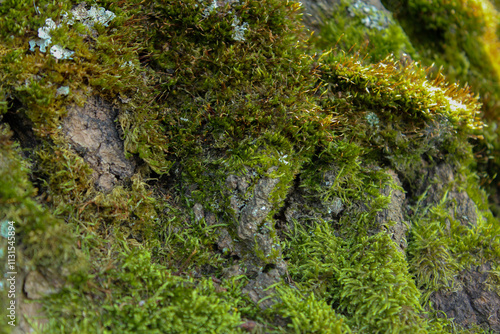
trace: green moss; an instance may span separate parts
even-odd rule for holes
[[[242,322],[237,308],[238,300],[223,293],[226,289],[214,285],[211,279],[196,281],[191,278],[183,278],[168,271],[165,267],[151,263],[150,254],[142,249],[130,252],[117,254],[107,268],[99,270],[93,278],[82,289],[66,289],[46,302],[46,312],[51,320],[44,332],[51,333],[74,333],[78,332],[109,333],[116,331],[142,333],[213,333],[240,332],[238,327]]]
[[[207,143],[212,143],[220,150],[232,149],[242,142],[250,142],[267,130],[276,133],[281,132],[288,140],[299,141],[302,132],[309,132],[309,127],[318,128],[315,124],[308,125],[315,119],[311,112],[316,108],[306,91],[314,88],[314,76],[309,75],[311,59],[303,55],[298,45],[298,24],[293,19],[297,14],[298,6],[269,0],[265,5],[250,0],[247,4],[226,5],[204,18],[204,10],[209,3],[194,1],[175,1],[170,4],[158,4],[146,11],[151,21],[144,21],[149,26],[144,27],[150,64],[159,70],[159,105],[164,107],[154,113],[161,130],[168,139],[162,149],[174,158],[183,159],[202,152]],[[138,127],[136,120],[150,119],[149,110],[138,110],[129,121],[136,129],[128,129],[126,143],[133,144],[132,152],[148,151],[151,131],[146,127]],[[232,39],[232,25],[235,16],[249,25],[243,42]],[[164,165],[144,153],[149,164],[157,171],[166,172],[155,166]],[[169,30],[150,29],[157,26],[168,26]],[[152,133],[159,132],[157,127]]]
[[[419,201],[413,209],[416,213],[412,218],[412,227],[408,244],[408,261],[411,271],[415,276],[417,285],[423,292],[425,302],[433,292],[444,290],[453,290],[461,288],[456,283],[456,278],[462,270],[472,268],[486,262],[495,263],[500,255],[497,250],[500,245],[500,240],[492,236],[499,234],[499,226],[498,222],[487,208],[485,194],[479,191],[471,179],[463,179],[456,177],[455,181],[447,185],[439,195],[440,199],[438,203],[424,206]],[[476,208],[477,222],[465,226],[459,219],[470,219],[466,217],[458,217],[455,207],[455,200],[447,195],[455,188],[468,193],[480,205]],[[427,194],[423,193],[420,199],[424,199]]]
[[[458,81],[469,84],[475,92],[480,93],[485,104],[485,110],[491,118],[495,113],[500,95],[499,85],[500,71],[498,64],[498,50],[499,40],[496,33],[498,25],[498,13],[489,0],[478,0],[463,2],[436,1],[432,2],[416,0],[405,3],[398,1],[387,1],[383,2],[391,9],[395,11],[395,15],[409,36],[415,48],[427,65],[435,63],[437,68],[443,66],[444,71],[450,81]]]
[[[78,244],[92,266],[86,275],[73,275],[64,291],[43,301],[50,322],[46,332],[239,332],[247,320],[260,322],[266,331],[327,332],[452,332],[449,322],[423,310],[426,295],[449,286],[456,271],[482,261],[495,261],[500,255],[490,244],[497,245],[498,223],[482,205],[477,226],[464,228],[448,213],[446,195],[441,203],[415,210],[407,260],[387,233],[379,231],[395,222],[377,222],[377,214],[389,207],[391,196],[381,194],[381,189],[400,189],[386,170],[395,169],[404,179],[406,191],[415,192],[421,171],[442,162],[460,167],[465,180],[460,185],[476,203],[485,200],[473,174],[467,170],[472,154],[468,138],[483,125],[477,117],[478,103],[468,90],[445,83],[442,75],[428,81],[426,69],[418,64],[401,64],[386,54],[412,51],[402,31],[393,24],[380,33],[358,28],[363,16],[347,24],[340,16],[329,22],[321,43],[330,43],[341,28],[352,34],[345,44],[370,39],[373,64],[332,51],[317,57],[308,56],[311,41],[306,40],[299,19],[299,5],[295,2],[249,0],[227,3],[207,12],[212,1],[167,1],[98,2],[118,15],[108,27],[98,26],[91,35],[80,25],[58,28],[53,40],[76,52],[72,60],[55,61],[50,55],[27,51],[27,43],[48,16],[57,21],[63,10],[70,10],[72,2],[61,2],[57,7],[41,1],[42,13],[32,23],[19,18],[21,11],[35,12],[30,1],[0,7],[0,13],[8,17],[3,23],[0,69],[3,103],[12,114],[14,101],[22,106],[18,114],[31,120],[37,136],[45,138],[33,157],[34,175],[43,197],[36,198],[26,165],[9,134],[0,137],[7,167],[0,174],[15,178],[0,185],[11,207],[6,215],[23,222],[21,238],[26,256],[39,265],[48,265],[48,251],[58,257],[57,267],[76,255],[68,245]],[[83,104],[89,94],[97,94],[117,105],[126,153],[136,158],[140,166],[135,175],[106,194],[93,189],[90,167],[65,142],[58,127],[68,104]],[[256,239],[238,260],[228,251],[219,251],[217,243],[222,229],[227,229],[234,242],[238,242],[230,191],[225,183],[228,175],[248,176],[249,186],[240,196],[243,201],[253,198],[258,181],[269,179],[278,181],[269,194],[270,211],[258,228],[276,247],[266,253]],[[223,279],[223,269],[257,256],[261,264],[274,264],[280,259],[280,246],[297,289],[280,285],[274,309],[263,311],[241,294],[248,278]],[[317,215],[294,223],[288,236],[277,223],[292,191],[304,196],[304,206],[310,205]],[[343,205],[343,214],[328,222],[318,218]],[[195,204],[214,218],[210,223],[193,212]],[[57,87],[70,86],[70,96],[56,96]],[[275,324],[275,314],[286,319],[286,324]],[[235,25],[246,28],[236,39]],[[436,29],[444,27],[438,18]]]
[[[75,261],[76,252],[74,246],[74,239],[70,229],[60,220],[55,217],[47,208],[40,205],[35,199],[36,191],[29,179],[29,164],[21,155],[21,149],[11,139],[12,134],[6,125],[1,125],[1,148],[2,152],[1,175],[1,214],[2,220],[14,221],[16,225],[16,232],[19,236],[18,241],[18,248],[23,252],[18,265],[53,268],[68,267]]]
[[[476,114],[478,109],[477,98],[473,97],[470,92],[455,85],[447,85],[441,77],[433,81],[427,81],[425,69],[417,64],[413,64],[402,67],[390,58],[374,65],[364,65],[354,57],[326,55],[324,60],[327,65],[322,69],[322,79],[325,83],[322,104],[323,108],[331,112],[335,123],[332,124],[333,130],[347,140],[361,146],[368,158],[378,161],[383,160],[407,178],[407,182],[413,183],[418,171],[423,167],[424,161],[448,160],[459,163],[470,160],[471,149],[465,140],[473,130],[482,128],[482,124]]]
[[[395,22],[390,13],[379,10],[373,7],[366,7],[369,14],[361,9],[354,6],[355,1],[348,1],[344,0],[338,5],[331,9],[331,14],[325,14],[324,24],[320,28],[319,35],[312,41],[316,47],[327,50],[334,47],[340,51],[357,53],[364,57],[366,55],[365,61],[373,63],[383,60],[392,53],[397,58],[408,55],[415,60],[417,57],[412,45],[404,32],[399,25]]]
[[[307,228],[296,224],[294,235],[287,246],[286,256],[290,257],[289,270],[293,279],[309,289],[313,290],[320,298],[330,300],[337,310],[346,315],[346,322],[352,329],[371,332],[383,331],[389,328],[398,332],[417,331],[426,329],[425,321],[421,317],[423,312],[419,301],[420,295],[408,271],[404,258],[388,235],[383,233],[368,237],[359,237],[351,236],[351,240],[344,240],[335,236],[336,232],[329,223],[319,222]]]
[[[434,75],[438,68],[451,81],[464,83],[469,85],[473,91],[481,96],[482,109],[486,125],[495,128],[500,100],[500,69],[498,60],[500,53],[498,1],[478,0],[461,2],[435,1],[431,2],[418,0],[405,2],[389,0],[383,2],[389,9],[394,11],[395,16],[406,32],[424,64],[429,65],[434,64],[436,70],[429,74]],[[498,152],[490,148],[497,142],[490,136],[491,130],[486,129],[488,140],[480,141],[476,149],[479,158],[478,167],[482,174],[482,183],[497,183],[498,157]],[[495,200],[491,202],[491,208],[494,212],[498,212],[498,204]],[[495,187],[490,187],[491,198],[497,198],[497,191]]]
[[[1,33],[0,37],[3,42],[11,45],[20,43],[19,37],[29,35],[44,25],[46,18],[58,15],[62,11],[70,9],[72,2],[70,1],[65,1],[55,2],[46,0],[38,1],[35,6],[32,2],[25,0],[20,1],[8,0],[9,1],[4,1],[0,7],[0,14],[5,18],[0,24],[0,29]],[[37,6],[39,10],[43,14],[38,14],[36,6]]]
[[[277,287],[280,302],[274,305],[271,310],[290,320],[290,322],[287,326],[289,332],[302,333],[333,333],[337,334],[344,333],[351,333],[349,326],[345,324],[345,319],[334,311],[324,300],[318,299],[312,294],[305,296],[297,290],[287,285]]]
[[[4,88],[7,95],[20,101],[28,116],[34,124],[34,131],[41,136],[53,135],[57,134],[60,120],[66,113],[65,105],[73,103],[82,104],[93,89],[101,95],[115,99],[119,92],[123,97],[135,93],[139,99],[151,99],[151,89],[142,78],[140,70],[135,70],[126,65],[130,61],[134,69],[138,65],[136,45],[134,39],[138,32],[130,23],[135,12],[133,3],[122,8],[113,7],[117,15],[108,29],[97,24],[94,34],[80,24],[70,26],[64,24],[62,13],[70,11],[72,5],[79,2],[63,1],[55,5],[51,2],[43,1],[37,3],[42,14],[36,15],[32,1],[18,1],[8,5],[4,3],[0,9],[1,15],[9,18],[4,21],[2,53],[0,69],[4,77]],[[51,56],[49,52],[43,53],[37,49],[33,52],[28,50],[28,41],[37,37],[35,32],[43,26],[49,17],[62,26],[51,32],[53,44],[60,44],[75,51],[73,60],[58,60]],[[56,95],[56,89],[62,86],[69,86],[71,94],[67,97]],[[16,35],[14,41],[5,35],[9,33]],[[28,25],[25,19],[29,17],[35,17]],[[23,33],[26,28],[31,33]],[[120,29],[113,28],[115,23]],[[138,88],[141,93],[137,95]]]
[[[491,204],[490,207],[496,218],[500,213],[500,206],[498,190],[497,186],[500,181],[500,176],[497,171],[500,164],[500,128],[497,121],[490,121],[482,133],[483,140],[479,140],[475,150],[476,164],[477,171],[480,178],[480,183],[485,190],[490,194],[489,199]]]
[[[2,228],[2,235],[0,239],[1,255],[0,259],[3,272],[16,272],[20,275],[24,272],[35,270],[42,270],[46,273],[59,273],[59,278],[64,281],[68,276],[80,270],[85,270],[87,260],[76,250],[73,230],[57,217],[46,207],[39,204],[36,198],[37,192],[30,180],[30,163],[23,157],[23,153],[18,144],[12,140],[12,133],[7,125],[1,123],[0,128],[0,220]],[[16,247],[14,267],[7,268],[7,247]],[[13,243],[7,243],[5,228],[9,226],[7,222],[12,222],[15,234]],[[7,294],[2,293],[0,299],[2,310],[6,310],[8,301]],[[10,326],[5,323],[2,328],[7,331]],[[2,286],[7,287],[6,282],[2,280]]]

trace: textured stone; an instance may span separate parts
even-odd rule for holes
[[[463,288],[455,292],[440,291],[435,293],[430,297],[435,309],[443,311],[450,318],[454,318],[455,322],[467,328],[474,324],[480,325],[493,331],[500,332],[500,297],[495,291],[489,291],[485,283],[488,277],[491,266],[486,264],[479,267],[467,270],[461,273],[460,279]]]
[[[335,7],[342,3],[340,0],[300,0],[303,6],[304,10],[303,21],[306,26],[310,29],[317,31],[319,31],[319,28],[324,24],[324,20],[328,18],[335,9]],[[377,10],[385,13],[389,13],[380,0],[360,0],[358,1],[367,7],[372,6]]]
[[[64,118],[62,127],[64,135],[77,152],[81,155],[94,171],[96,181],[96,185],[100,190],[108,192],[116,185],[117,181],[129,178],[133,175],[135,168],[135,162],[125,158],[123,142],[120,137],[115,122],[118,112],[114,107],[97,96],[91,96],[82,108],[76,105],[68,107],[68,116]]]
[[[447,207],[452,217],[460,222],[464,226],[472,225],[473,227],[477,222],[477,218],[476,205],[465,190],[459,190],[455,184],[449,189],[449,185],[455,181],[454,171],[451,165],[447,164],[441,164],[432,169],[427,171],[423,179],[423,181],[417,194],[420,195],[426,193],[425,197],[421,203],[422,206],[433,205],[439,204],[445,195],[448,201]]]
[[[274,305],[278,300],[271,298],[261,301],[263,299],[275,293],[275,288],[269,288],[270,286],[279,282],[280,280],[280,275],[278,270],[274,269],[266,273],[260,273],[255,279],[250,281],[243,289],[242,292],[247,294],[254,303],[258,304],[261,309],[264,310]]]
[[[37,271],[32,271],[27,274],[24,283],[24,291],[26,294],[28,299],[36,300],[48,295],[55,293],[59,290],[57,286],[59,284],[52,284],[43,276]]]
[[[391,177],[395,187],[387,186],[380,190],[384,196],[390,196],[390,202],[387,208],[382,210],[377,214],[376,221],[380,226],[389,222],[393,222],[388,228],[391,237],[398,246],[401,251],[405,250],[407,246],[406,238],[406,234],[408,230],[408,224],[404,218],[404,206],[406,198],[405,194],[401,189],[401,183],[395,172],[391,170],[387,170],[386,173]]]
[[[269,201],[269,197],[276,186],[279,182],[279,179],[266,177],[255,178],[252,193],[247,193],[250,188],[252,171],[250,169],[247,174],[243,176],[230,175],[226,178],[225,185],[229,192],[229,201],[234,213],[235,220],[234,231],[234,240],[227,229],[220,229],[220,236],[218,240],[218,244],[219,248],[225,251],[229,251],[245,261],[246,269],[246,273],[251,276],[255,276],[259,274],[265,265],[273,263],[282,275],[286,272],[286,265],[281,257],[281,251],[279,241],[271,236],[270,232],[273,228],[273,221],[268,220],[268,216],[273,208]],[[267,172],[267,175],[276,169],[271,167]],[[278,256],[267,259],[277,252]],[[260,254],[257,254],[257,249]]]

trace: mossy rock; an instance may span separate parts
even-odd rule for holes
[[[2,224],[2,247],[8,246],[9,226],[16,226],[17,271],[30,276],[41,275],[49,283],[44,297],[30,282],[28,292],[18,288],[20,308],[29,298],[41,306],[43,322],[18,317],[16,330],[39,326],[40,332],[202,333],[276,332],[317,333],[461,333],[499,330],[498,318],[485,316],[485,309],[468,311],[451,320],[454,305],[446,297],[452,292],[485,292],[497,312],[500,223],[486,205],[486,196],[475,173],[476,162],[471,141],[483,133],[478,98],[469,90],[415,62],[419,52],[387,11],[383,17],[390,31],[369,32],[363,12],[352,10],[354,21],[342,21],[339,13],[317,37],[310,38],[301,20],[302,8],[299,2],[239,0],[137,1],[99,1],[91,7],[74,1],[3,1],[1,5],[0,75],[2,79],[0,129],[0,217]],[[373,47],[348,53],[349,40],[324,53],[341,24],[360,41],[371,38]],[[358,3],[338,2],[342,12]],[[466,277],[481,277],[478,285],[469,284]],[[9,297],[3,294],[1,303],[9,303]],[[477,305],[478,299],[470,298],[469,305]]]

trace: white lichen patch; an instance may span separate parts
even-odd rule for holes
[[[59,45],[53,45],[50,50],[50,54],[53,56],[57,59],[72,59],[72,57],[71,57],[74,53],[75,52],[64,48]]]
[[[120,65],[121,68],[125,67],[129,67],[133,68],[134,66],[133,62],[129,60],[129,61],[124,62],[122,65]]]
[[[243,41],[245,40],[244,36],[245,32],[248,28],[248,23],[246,22],[240,25],[240,21],[238,17],[234,16],[232,24],[233,29],[232,32],[232,38],[237,41]]]
[[[365,117],[368,123],[371,127],[377,127],[379,124],[379,120],[378,116],[374,113],[373,112],[369,112]]]
[[[62,25],[56,25],[56,23],[50,18],[45,21],[45,25],[38,29],[38,35],[39,39],[31,40],[29,41],[30,49],[31,51],[35,51],[36,46],[39,46],[41,52],[45,53],[47,48],[52,42],[51,31],[61,26]],[[58,45],[53,45],[50,49],[51,55],[58,59],[72,59],[71,56],[75,53],[72,51],[64,48]]]
[[[205,8],[203,13],[203,17],[206,18],[211,15],[212,11],[213,12],[219,7],[216,0],[212,0],[214,1],[206,8]]]
[[[66,20],[69,26],[70,25],[74,24],[76,20],[87,26],[88,28],[92,28],[97,23],[107,27],[110,21],[114,19],[116,16],[114,13],[102,7],[97,7],[93,6],[87,11],[85,4],[81,4],[75,8],[71,11],[72,19],[70,19],[68,14],[64,12],[63,16]]]
[[[381,30],[386,29],[391,23],[386,13],[380,10],[376,7],[361,0],[355,0],[347,9],[351,17],[359,16],[364,17],[360,20],[367,28]]]
[[[56,92],[56,96],[61,95],[68,95],[70,91],[69,86],[62,86],[58,88]]]
[[[290,164],[289,163],[289,162],[285,160],[288,156],[289,155],[283,155],[280,153],[281,154],[278,159],[279,161],[280,162],[286,165]]]
[[[30,49],[31,51],[35,51],[36,46],[39,46],[41,52],[45,53],[46,52],[46,48],[51,44],[51,36],[50,32],[58,27],[55,22],[51,19],[50,18],[45,21],[45,25],[42,27],[38,29],[38,39],[31,40],[29,41]]]
[[[47,46],[49,45],[51,41],[50,40],[42,39],[38,39],[34,40],[30,40],[29,43],[30,47],[30,51],[35,51],[37,45],[40,49],[40,52],[45,53],[46,51]]]
[[[55,22],[52,19],[48,18],[50,19],[46,19],[45,24],[46,25],[38,29],[38,36],[42,39],[51,39],[50,31],[51,31],[57,28],[58,27]]]
[[[75,20],[79,21],[85,25],[90,29],[97,23],[108,26],[109,22],[117,16],[114,13],[103,8],[93,6],[88,10],[84,7],[87,6],[83,3],[71,11],[71,16],[67,13],[63,13],[63,18],[61,23],[57,24],[50,18],[45,21],[45,25],[38,29],[38,39],[29,40],[30,51],[35,51],[37,45],[41,52],[45,53],[47,48],[52,42],[52,38],[51,31],[62,26],[64,24],[71,25],[75,24]],[[59,45],[53,45],[50,49],[50,54],[57,59],[72,59],[71,57],[75,52],[67,49],[66,49]]]
[[[248,28],[248,22],[241,23],[239,18],[235,15],[233,15],[233,20],[231,25],[232,27],[232,38],[236,41],[245,41],[245,32]],[[203,18],[207,18],[215,12],[216,12],[217,8],[222,7],[218,4],[217,0],[213,0],[211,4],[203,10],[203,15],[202,13]],[[239,0],[227,0],[222,1],[222,5],[234,3],[239,3]],[[231,14],[232,12],[230,11],[227,13]]]

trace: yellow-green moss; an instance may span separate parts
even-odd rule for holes
[[[483,208],[477,227],[467,230],[452,222],[452,231],[444,231],[441,224],[450,217],[438,203],[414,216],[414,228],[407,260],[385,232],[374,232],[376,214],[387,208],[391,197],[379,193],[383,187],[396,188],[385,169],[392,168],[405,178],[406,188],[414,192],[420,169],[444,162],[467,169],[473,160],[469,136],[482,128],[476,99],[468,90],[446,84],[441,76],[428,81],[425,68],[417,64],[402,64],[385,55],[389,50],[396,53],[410,49],[397,26],[388,32],[402,43],[375,52],[372,65],[338,51],[312,57],[299,20],[299,3],[274,0],[229,2],[207,12],[212,1],[136,1],[124,2],[102,1],[98,3],[117,14],[109,27],[97,26],[95,35],[86,34],[81,26],[58,28],[53,39],[76,52],[72,60],[57,61],[45,53],[27,51],[28,42],[48,17],[56,20],[76,2],[37,2],[42,14],[35,15],[32,1],[3,2],[0,13],[4,18],[0,45],[3,112],[18,112],[31,120],[38,139],[44,138],[32,157],[35,168],[32,178],[39,184],[42,197],[36,197],[25,163],[5,127],[0,139],[7,163],[1,174],[15,178],[0,187],[14,208],[1,213],[22,222],[21,239],[24,255],[40,266],[48,265],[47,251],[54,252],[60,267],[73,255],[71,230],[92,268],[86,274],[73,277],[64,291],[43,301],[50,320],[46,332],[201,332],[239,332],[246,319],[261,322],[266,331],[327,332],[452,332],[447,321],[425,311],[422,295],[447,285],[455,272],[479,261],[499,259],[500,254],[485,247],[483,241],[495,243],[499,223]],[[270,211],[262,227],[276,244],[281,243],[290,274],[298,289],[279,287],[275,307],[265,312],[241,294],[247,277],[223,278],[223,269],[241,261],[218,249],[216,243],[221,227],[235,238],[234,217],[224,183],[228,175],[243,176],[251,170],[255,174],[244,198],[249,199],[258,179],[267,178],[280,179],[269,195]],[[67,145],[58,127],[68,104],[83,103],[90,94],[99,95],[119,105],[118,121],[123,130],[124,149],[140,163],[136,174],[106,194],[93,188],[90,167]],[[296,222],[290,233],[281,236],[275,222],[297,180],[306,195],[323,202],[338,197],[350,212],[333,223],[321,220]],[[484,199],[472,174],[462,169],[468,183],[461,185],[477,203]],[[195,203],[216,217],[212,226],[192,211]],[[281,253],[264,254],[257,244],[253,251],[264,263],[273,264]],[[333,167],[338,172],[334,184],[325,187],[322,175]],[[432,259],[447,260],[446,266],[437,267],[423,255],[423,249],[434,251]],[[234,25],[246,23],[244,34],[235,39]],[[56,88],[69,85],[70,96],[56,96]],[[286,326],[276,324],[275,313],[289,320]],[[18,17],[24,12],[33,14],[33,21]],[[367,210],[354,206],[361,202]]]
[[[241,287],[237,280],[233,281],[233,285],[225,287],[215,286],[210,278],[198,280],[178,276],[161,265],[151,264],[150,253],[142,249],[131,251],[127,248],[127,253],[116,254],[105,270],[98,267],[93,280],[77,289],[73,288],[66,289],[46,301],[46,309],[50,322],[47,333],[59,333],[76,332],[109,333],[118,331],[122,333],[237,333],[242,332],[238,327],[242,322],[240,317],[238,297]],[[226,293],[229,289],[233,289],[234,295]],[[63,325],[60,319],[64,319]]]
[[[389,12],[377,10],[373,7],[367,7],[368,13],[363,11],[363,7],[357,8],[353,6],[356,2],[351,0],[343,0],[337,5],[330,8],[324,13],[317,14],[324,17],[324,23],[319,28],[318,34],[313,36],[312,43],[318,48],[325,50],[333,48],[339,51],[350,52],[354,54],[360,54],[364,61],[373,63],[381,61],[391,54],[397,58],[411,56],[415,61],[418,57],[410,41],[402,29],[394,20]],[[369,19],[374,16],[378,19],[377,25],[372,27],[375,24]],[[365,7],[370,5],[364,4]]]
[[[474,91],[481,94],[483,103],[485,103],[485,110],[492,119],[497,112],[500,96],[500,67],[498,61],[499,55],[499,38],[497,34],[499,15],[490,1],[486,0],[454,1],[428,1],[414,0],[406,2],[389,0],[384,2],[391,10],[395,10],[395,15],[409,36],[415,48],[427,65],[435,63],[437,70],[442,66],[449,81],[468,83]]]

